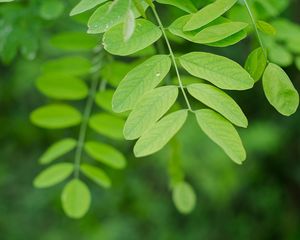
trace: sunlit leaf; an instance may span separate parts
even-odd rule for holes
[[[158,3],[172,5],[189,13],[191,13],[197,11],[197,9],[196,8],[191,0],[183,0],[185,1],[179,0],[157,0]]]
[[[185,182],[178,182],[180,183],[176,183],[173,189],[172,198],[173,196],[173,201],[175,205],[179,212],[180,212],[183,214],[187,214],[193,211],[195,207],[196,203],[196,194],[194,190],[191,185]]]
[[[246,61],[245,65],[245,69],[248,71],[255,81],[258,81],[262,76],[267,64],[267,60],[265,56],[262,48],[258,48],[256,49],[250,53]]]
[[[70,14],[70,16],[76,15],[82,13],[91,9],[95,7],[100,4],[105,2],[109,0],[81,0],[72,10]]]
[[[101,169],[97,167],[95,167],[91,165],[86,164],[82,164],[80,167],[80,169],[84,175],[93,181],[100,186],[105,188],[109,188],[111,186],[111,182],[109,178],[105,172]]]

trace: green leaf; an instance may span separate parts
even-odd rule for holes
[[[91,195],[89,190],[85,183],[78,179],[72,179],[64,188],[61,197],[62,204],[64,211],[68,217],[76,219],[78,219],[82,217],[86,214],[90,207],[91,201]]]
[[[122,22],[125,18],[127,13],[130,8],[130,1],[128,0],[116,0],[113,2],[109,2],[99,7],[93,14],[90,18],[88,22],[88,33],[93,34],[97,34],[105,32],[111,28],[112,27]]]
[[[238,0],[218,0],[206,6],[193,15],[191,19],[186,23],[183,30],[186,31],[191,31],[202,27],[206,25],[219,17],[229,10],[237,1]]]
[[[252,88],[254,84],[254,81],[248,72],[244,69],[237,63],[225,57],[209,53],[201,52],[193,52],[188,54],[184,55],[179,58],[181,65],[191,74],[195,76],[206,80],[212,83],[218,87],[223,89],[236,90],[243,90]]]
[[[51,129],[56,129],[72,127],[78,125],[81,121],[81,113],[76,109],[75,108],[65,104],[51,104],[44,106],[37,109],[32,112],[30,116],[32,123],[40,127]]]
[[[123,155],[117,150],[111,146],[106,144],[90,141],[85,143],[84,148],[88,155],[96,160],[113,168],[118,169],[122,169],[126,167],[126,161]]]
[[[245,64],[245,68],[250,74],[254,80],[254,81],[258,81],[261,77],[263,74],[267,64],[267,60],[265,56],[262,48],[260,47],[251,52],[248,57]]]
[[[272,63],[269,63],[264,73],[263,78],[263,86],[265,94],[268,100],[273,107],[280,113],[285,116],[289,116],[296,112],[299,104],[299,95],[288,76],[284,71],[284,70],[277,65]]]
[[[300,57],[298,57],[300,56],[296,57],[295,62],[296,66],[300,72]]]
[[[276,30],[271,24],[264,21],[258,20],[256,23],[257,26],[260,31],[262,31],[262,32],[272,36],[275,36],[277,31]]]
[[[125,77],[120,83],[114,95],[112,103],[113,109],[116,112],[122,112],[133,109],[139,101],[145,94],[147,92],[155,88],[164,78],[168,73],[170,69],[171,65],[170,58],[166,55],[157,55],[150,58],[129,72]]]
[[[54,36],[51,40],[51,44],[56,48],[68,51],[89,51],[93,49],[97,46],[99,41],[97,37],[90,35],[85,34],[87,33],[81,32],[64,32]]]
[[[64,139],[59,141],[51,145],[39,159],[39,162],[42,164],[48,164],[60,157],[64,155],[73,150],[76,146],[77,142],[75,139],[70,138],[66,138]]]
[[[194,210],[196,203],[196,195],[191,185],[183,181],[176,184],[175,185],[172,193],[173,201],[178,211],[183,214],[188,214]]]
[[[246,117],[237,103],[228,95],[226,93],[215,87],[207,84],[201,83],[193,84],[187,87],[189,93],[204,104],[213,109],[221,114],[234,124],[241,127],[247,128],[248,122]]]
[[[124,56],[132,54],[141,50],[147,47],[157,41],[161,37],[162,33],[160,29],[155,25],[149,21],[141,19],[136,20],[136,25],[134,33],[128,41],[124,41],[123,37],[123,24],[119,24],[113,27],[108,31],[104,34],[103,41],[104,48],[110,53],[116,55]]]
[[[198,33],[194,36],[193,40],[197,43],[205,44],[215,42],[222,40],[239,32],[247,27],[248,25],[247,23],[239,22],[227,22],[229,23],[224,23],[211,26],[205,28]]]
[[[183,0],[185,1],[179,0],[157,0],[158,3],[172,5],[180,9],[189,13],[191,13],[197,11],[197,10],[192,1],[190,0]]]
[[[63,100],[80,100],[86,98],[88,95],[88,88],[85,82],[84,82],[80,79],[70,76],[64,76],[52,74],[41,75],[37,80],[36,85],[39,91],[43,93],[45,95],[51,98]]]
[[[164,115],[176,101],[178,94],[178,90],[177,86],[163,86],[165,87],[160,87],[149,92],[144,95],[144,96],[138,103],[130,114],[125,124],[123,134],[124,132],[125,139],[129,140],[133,140],[141,136],[149,129],[154,125],[156,121]]]
[[[80,169],[86,177],[87,177],[93,181],[100,186],[106,188],[110,188],[111,186],[111,181],[105,172],[99,168],[86,164],[82,164],[80,167]]]
[[[241,164],[246,158],[246,153],[244,149],[243,145],[238,133],[232,124],[226,119],[219,114],[209,109],[202,109],[195,112],[197,119],[198,124],[206,135],[214,142],[221,147],[224,151],[232,160],[238,164]]]
[[[167,115],[157,122],[150,128],[145,132],[137,142],[134,148],[134,153],[136,157],[143,157],[154,153],[162,149],[174,136],[181,128],[185,122],[187,117],[187,110],[181,110]]]
[[[231,46],[239,42],[248,36],[246,30],[242,30],[226,38],[219,41],[207,44],[206,45],[214,47],[226,47]]]
[[[92,66],[91,62],[86,58],[78,56],[72,56],[70,57],[65,57],[49,61],[43,66],[43,73],[47,74],[48,73],[52,74],[56,72],[56,75],[70,76],[83,76],[89,74]]]
[[[65,6],[63,2],[59,0],[52,0],[50,1],[42,1],[39,10],[39,14],[43,19],[47,20],[51,20],[56,19],[62,15],[64,11]]]
[[[45,188],[50,187],[59,183],[66,179],[66,178],[70,176],[74,169],[73,164],[69,163],[60,163],[53,165],[48,168],[40,173],[34,180],[34,187],[39,188]]]
[[[133,11],[130,9],[127,14],[125,18],[124,25],[123,34],[123,38],[125,42],[129,40],[134,32],[135,26],[135,17]]]
[[[114,90],[104,90],[106,91],[101,91],[96,94],[95,100],[96,104],[104,110],[108,111],[109,112],[113,112],[111,102],[112,104],[113,93],[114,95]]]
[[[81,0],[72,10],[70,14],[70,16],[76,15],[82,13],[91,9],[109,0]]]
[[[125,139],[123,138],[123,134],[122,132],[124,124],[124,120],[118,117],[109,114],[101,113],[100,114],[96,114],[91,117],[89,121],[89,126],[95,131],[100,134],[113,139],[120,140]]]

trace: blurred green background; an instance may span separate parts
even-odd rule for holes
[[[300,239],[300,111],[288,118],[280,116],[268,103],[264,96],[260,82],[251,90],[233,95],[248,116],[250,124],[249,128],[240,132],[248,153],[248,160],[241,166],[237,166],[217,147],[207,139],[196,125],[195,119],[191,117],[183,129],[175,139],[177,150],[188,180],[196,190],[198,200],[196,209],[189,215],[181,215],[174,207],[169,189],[168,162],[172,157],[172,148],[166,148],[161,152],[151,157],[140,159],[134,159],[131,151],[132,143],[118,142],[128,160],[128,167],[123,171],[109,171],[114,186],[109,190],[101,189],[93,183],[89,183],[93,198],[91,209],[82,220],[71,220],[64,215],[60,202],[61,184],[49,189],[37,190],[32,187],[32,180],[41,169],[37,162],[38,157],[50,144],[58,140],[64,133],[60,131],[46,131],[33,126],[29,121],[29,114],[35,108],[48,101],[34,88],[34,82],[39,74],[43,63],[58,56],[70,55],[70,52],[55,47],[51,39],[58,34],[71,31],[84,33],[86,29],[86,22],[90,13],[71,18],[68,14],[77,1],[41,0],[26,0],[13,3],[0,3],[0,187],[0,240],[22,240],[27,239],[58,240],[62,239],[91,240],[97,239],[114,240],[156,239],[169,240],[262,239],[276,239],[295,240]],[[278,38],[266,40],[273,51],[273,60],[285,68],[298,90],[300,90],[300,36],[300,0],[253,0],[257,16],[261,19],[272,22],[277,26],[288,21],[285,26],[278,29]],[[229,57],[243,64],[248,54],[256,44],[255,38],[251,36],[237,45],[223,49],[210,48],[177,41],[173,44],[178,52],[186,52],[194,50],[212,51]],[[182,13],[171,7],[161,6],[159,10],[165,22],[169,23]],[[228,13],[230,18],[241,18],[245,16],[242,5],[238,5]],[[195,0],[198,7],[211,1]],[[67,133],[77,136],[78,129],[72,129]],[[89,56],[89,53],[76,52],[82,55]],[[96,41],[100,41],[100,36],[96,36]]]

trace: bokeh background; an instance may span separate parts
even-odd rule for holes
[[[173,205],[169,186],[168,163],[174,154],[173,148],[169,147],[151,157],[136,160],[131,152],[132,143],[118,142],[127,158],[129,166],[123,171],[109,171],[114,186],[109,190],[104,190],[89,182],[93,197],[92,205],[88,214],[81,220],[71,220],[64,215],[60,202],[61,184],[45,190],[35,190],[32,185],[32,180],[42,168],[37,162],[38,157],[50,144],[58,140],[62,134],[60,131],[49,131],[37,128],[30,123],[29,114],[36,107],[49,101],[35,89],[34,83],[41,70],[42,65],[50,59],[70,54],[69,50],[56,47],[51,39],[61,33],[72,31],[85,33],[89,13],[72,18],[68,14],[77,1],[73,0],[63,1],[24,0],[11,3],[0,3],[0,177],[0,239],[7,240],[41,239],[46,240],[66,240],[70,239],[83,240],[138,240],[143,239],[156,240],[216,240],[221,239],[240,240],[255,239],[300,240],[300,111],[288,118],[279,115],[268,103],[264,96],[260,81],[252,90],[240,93],[232,93],[244,110],[249,119],[250,125],[248,129],[240,131],[248,153],[248,160],[241,166],[234,164],[222,151],[206,138],[197,126],[194,118],[190,117],[186,125],[173,142],[186,174],[187,179],[195,188],[198,197],[196,209],[189,215],[180,215]],[[253,0],[257,17],[272,22],[281,19],[290,23],[277,29],[279,38],[274,40],[266,39],[273,53],[270,57],[284,67],[298,90],[300,90],[300,61],[296,59],[300,54],[300,0]],[[186,52],[194,50],[212,51],[229,57],[243,64],[249,52],[257,45],[255,38],[251,36],[234,46],[223,49],[209,48],[175,40],[174,45],[177,52]],[[159,10],[164,22],[168,24],[184,13],[171,7],[160,6]],[[229,17],[237,19],[246,18],[241,4],[229,12]],[[195,0],[195,4],[200,7],[211,1]],[[100,43],[100,36],[95,36],[91,42]],[[68,133],[77,135],[79,129],[73,128]],[[284,36],[289,36],[290,42],[285,41]],[[89,55],[79,51],[75,54]],[[72,155],[67,157],[72,161]]]

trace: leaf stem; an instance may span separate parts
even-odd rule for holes
[[[268,60],[266,50],[264,46],[263,42],[258,29],[257,26],[255,19],[255,18],[249,5],[247,1],[248,0],[243,0],[244,3],[246,7],[252,22],[252,24],[254,28],[256,36],[261,47],[263,51],[264,56],[268,62]]]
[[[155,17],[163,34],[164,38],[168,48],[172,61],[175,69],[179,84],[179,86],[181,90],[187,105],[187,106],[190,111],[193,111],[191,107],[191,105],[189,101],[183,85],[181,79],[181,78],[173,51],[170,43],[165,31],[165,29],[157,12],[154,5],[152,6],[151,6]]]
[[[100,80],[98,75],[98,71],[96,71],[92,78],[91,83],[89,94],[86,105],[84,111],[81,125],[80,127],[78,141],[75,153],[74,168],[74,177],[77,178],[79,177],[80,167],[84,144],[86,138],[86,134],[89,120],[92,110],[95,97],[99,83]]]

